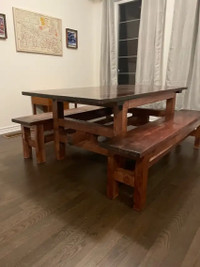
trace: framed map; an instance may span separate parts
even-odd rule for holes
[[[45,54],[60,56],[63,54],[62,49],[62,21],[59,19],[40,14],[20,9],[16,8],[13,8],[13,12],[15,29],[16,45],[17,51],[21,52],[25,52]]]

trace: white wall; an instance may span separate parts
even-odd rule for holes
[[[98,0],[38,0],[31,1],[23,0],[0,0],[0,12],[6,14],[8,38],[7,40],[0,40],[0,133],[10,130],[12,130],[11,118],[31,114],[31,105],[29,96],[21,96],[21,91],[26,90],[34,90],[58,88],[94,86],[99,84],[99,64],[100,52],[101,8],[101,2]],[[14,32],[12,6],[62,19],[63,41],[63,57],[35,54],[16,52],[15,37]],[[67,49],[65,42],[65,27],[78,29],[79,46],[78,50]]]
[[[102,0],[92,0],[96,3],[95,6],[95,14],[94,12],[95,20],[95,32],[93,37],[94,41],[95,49],[94,61],[95,67],[95,76],[94,78],[98,86],[99,84],[100,86],[100,66],[101,48],[101,44],[102,26]]]

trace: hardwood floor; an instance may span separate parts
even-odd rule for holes
[[[68,147],[68,155],[64,161],[56,161],[53,152],[53,144],[47,144],[47,164],[38,165],[33,161],[23,159],[21,141],[20,137],[6,139],[0,136],[0,267],[13,266],[36,266],[91,267],[95,266],[108,267],[132,267],[136,266],[145,267],[183,267],[200,266],[200,214],[199,210],[200,202],[200,151],[193,149],[193,139],[189,138],[163,159],[150,169],[148,188],[147,207],[141,214],[136,212],[131,209],[132,191],[129,187],[120,186],[120,198],[111,201],[106,198],[106,158],[72,147]]]

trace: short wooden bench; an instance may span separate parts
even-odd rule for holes
[[[33,115],[17,118],[12,119],[12,122],[19,123],[21,126],[22,132],[22,136],[23,150],[24,158],[32,158],[32,148],[35,148],[36,154],[37,163],[43,163],[46,161],[45,144],[46,143],[54,140],[53,127],[53,116],[52,112],[47,112],[49,113],[45,113]],[[65,110],[64,113],[65,117],[74,118],[79,118],[82,120],[86,120],[95,118],[110,114],[110,109],[94,106],[82,106],[82,107],[71,109]]]
[[[47,98],[45,98],[33,96],[32,95],[31,99],[33,114],[37,114],[37,107],[41,107],[44,113],[45,112],[52,112],[52,108],[53,104],[51,99]],[[69,109],[69,104],[68,102],[64,102],[64,109]]]
[[[134,189],[134,209],[140,211],[144,208],[146,200],[146,196],[148,173],[148,169],[161,158],[166,154],[175,146],[191,134],[195,137],[195,148],[200,148],[200,112],[187,110],[176,111],[173,118],[167,121],[163,118],[157,120],[153,122],[150,122],[144,125],[134,129],[127,133],[127,135],[123,137],[116,137],[100,144],[111,152],[108,158],[108,171],[107,194],[109,198],[113,199],[118,196],[118,182],[123,183],[135,188]],[[127,158],[133,159],[132,164],[133,164],[132,168],[126,166],[127,162]]]

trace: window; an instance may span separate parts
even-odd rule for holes
[[[135,84],[135,77],[137,57],[138,41],[140,21],[141,9],[141,0],[134,0],[136,1],[131,1],[124,3],[119,4],[119,21],[118,26],[119,24],[118,45],[118,84]]]

